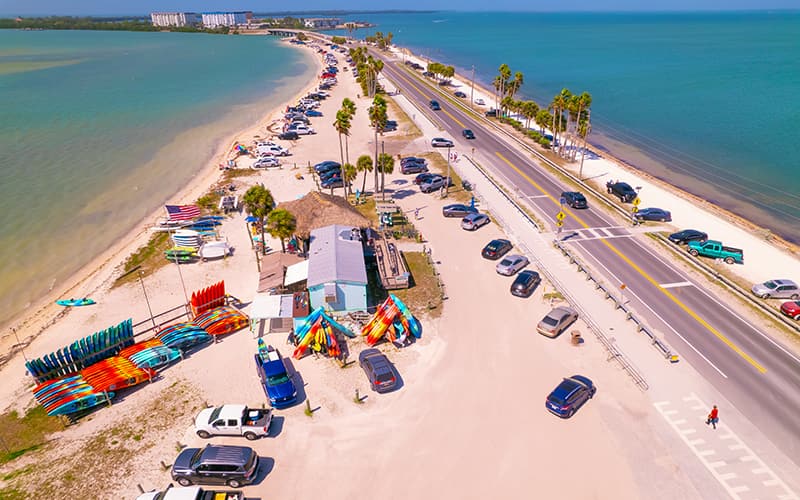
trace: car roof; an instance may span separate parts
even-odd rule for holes
[[[797,286],[795,282],[791,280],[787,279],[773,279],[775,280],[770,280],[780,285],[792,285]]]
[[[574,310],[568,307],[562,306],[557,306],[550,311],[547,315],[548,316],[556,318],[562,318],[568,315],[574,314],[575,312]]]
[[[484,216],[484,214],[476,213],[471,213],[464,217],[464,220],[475,220],[479,218]]]
[[[222,445],[213,445],[209,444],[202,450],[201,460],[206,463],[238,463],[245,464],[255,451],[249,447]]]
[[[498,246],[503,245],[510,244],[510,240],[500,239],[495,239],[490,241],[487,245],[488,246]]]

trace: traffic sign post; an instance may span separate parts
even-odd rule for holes
[[[558,229],[557,230],[557,234],[559,234],[562,232],[563,224],[563,220],[557,220],[556,225]]]
[[[621,294],[621,301],[620,305],[623,306],[624,306],[625,301],[624,296],[624,291],[627,287],[626,284],[622,283],[620,286]]]
[[[557,221],[562,221],[564,220],[566,216],[564,212],[562,211],[560,211],[556,216]]]
[[[560,199],[560,204],[562,207],[566,204],[566,200],[565,197],[561,196]]]
[[[633,207],[637,207],[640,205],[641,201],[639,197],[637,196],[632,202],[632,204],[635,206]]]

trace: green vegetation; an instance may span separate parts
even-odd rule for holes
[[[355,206],[356,210],[368,219],[371,223],[373,227],[378,227],[379,223],[378,216],[376,210],[376,202],[374,197],[366,197],[362,195],[363,202]],[[365,155],[364,156],[369,159],[369,157]],[[370,161],[371,164],[371,158]]]
[[[271,193],[262,183],[251,187],[245,194],[242,200],[246,211],[253,216],[259,218],[259,222],[261,229],[261,245],[264,256],[266,254],[267,245],[266,247],[264,235],[266,227],[266,219],[275,205],[273,197]]]
[[[388,121],[387,106],[386,100],[380,95],[375,95],[374,97],[372,106],[368,110],[368,114],[370,125],[374,131],[374,144],[377,144],[379,132],[382,135]],[[375,181],[375,191],[377,194],[378,188],[378,173],[381,172],[381,164],[378,157],[376,148],[375,156],[373,164],[374,165]]]
[[[433,74],[436,79],[440,81],[440,83],[448,83],[451,78],[455,76],[455,70],[453,66],[449,66],[436,62],[432,62],[427,65],[427,71]]]
[[[115,282],[112,288],[135,281],[141,272],[144,277],[152,274],[169,263],[164,257],[164,252],[173,246],[168,233],[164,232],[153,234],[147,244],[141,247],[134,253],[128,257],[123,267],[123,274]]]
[[[25,454],[36,450],[47,443],[47,436],[52,433],[63,430],[65,426],[61,419],[48,416],[42,406],[36,406],[26,412],[21,419],[17,411],[10,411],[0,415],[0,446],[2,446],[2,454],[0,454],[0,464],[5,464]],[[16,471],[12,474],[2,477],[5,482],[17,475],[24,474],[24,471]],[[0,498],[4,498],[1,493]]]
[[[387,50],[391,46],[393,37],[393,32],[388,32],[385,36],[382,32],[378,31],[372,36],[367,36],[364,40],[368,43],[373,43],[381,50]]]
[[[422,252],[402,252],[412,278],[410,288],[403,290],[396,290],[392,292],[410,307],[415,315],[424,312],[431,317],[438,317],[442,314],[443,290],[439,278],[427,255]]]
[[[334,44],[345,44],[346,42],[346,38],[344,37],[338,36],[334,36],[331,38],[331,42]]]
[[[366,47],[358,47],[349,49],[349,53],[358,71],[358,76],[357,80],[361,87],[363,94],[370,97],[374,96],[379,90],[378,77],[384,66],[383,61],[379,59],[375,59],[370,55],[368,55]]]
[[[462,186],[462,180],[454,168],[450,167],[450,176],[453,182],[453,186],[449,187],[448,192],[448,196],[453,202],[464,203],[468,203],[473,196],[471,192],[465,190]],[[424,158],[428,160],[430,172],[438,173],[444,176],[447,176],[447,160],[438,153],[429,152],[417,155],[416,156]]]
[[[398,123],[398,131],[387,138],[387,140],[397,140],[410,141],[422,136],[422,133],[413,121],[412,121],[401,107],[395,103],[393,99],[387,95],[384,98],[387,104],[387,111],[388,115],[394,117]]]
[[[115,31],[135,31],[154,32],[158,31],[193,32],[219,34],[229,34],[230,28],[226,26],[212,29],[191,26],[181,27],[161,27],[153,26],[150,20],[123,18],[105,18],[83,17],[52,16],[46,17],[9,19],[0,19],[0,29],[36,29],[59,30],[92,30]]]
[[[286,253],[285,241],[293,235],[296,229],[296,220],[293,214],[284,209],[276,209],[270,211],[267,218],[267,230],[271,236],[280,239],[282,247],[282,253]]]
[[[372,172],[374,167],[372,159],[369,155],[361,155],[358,159],[356,164],[356,168],[357,172],[363,172],[364,174],[362,182],[362,186],[361,191],[363,197],[365,192],[367,173]],[[374,199],[373,201],[373,210],[374,208]]]

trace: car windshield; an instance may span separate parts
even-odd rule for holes
[[[267,379],[267,385],[274,386],[282,384],[288,381],[288,376],[286,373],[282,373],[282,374],[270,376]]]
[[[494,251],[498,249],[501,245],[501,243],[499,242],[493,241],[488,245],[488,249]]]
[[[558,319],[548,315],[542,320],[546,325],[553,326],[557,325],[559,321]]]
[[[775,281],[770,280],[772,281],[768,281],[763,284],[766,287],[770,289],[775,289],[779,286],[778,285]]]

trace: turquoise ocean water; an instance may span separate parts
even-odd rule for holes
[[[477,80],[488,85],[502,62],[525,74],[522,96],[546,104],[565,86],[574,92],[588,91],[593,95],[591,141],[636,166],[745,217],[795,242],[800,242],[800,22],[800,12],[627,14],[487,13],[436,12],[407,14],[360,14],[349,17],[374,23],[377,27],[355,32],[359,38],[377,31],[394,33],[394,42],[424,56],[454,65],[462,76],[470,77],[473,64]]]
[[[0,211],[2,222],[0,241],[0,303],[5,318],[17,314],[128,233],[137,222],[164,203],[206,165],[222,142],[233,134],[253,124],[311,80],[314,68],[307,57],[270,37],[184,34],[56,31],[27,32],[0,30]]]

